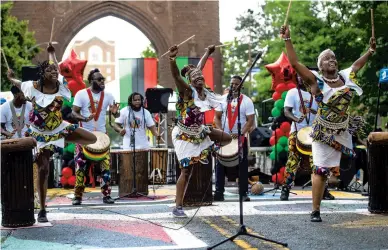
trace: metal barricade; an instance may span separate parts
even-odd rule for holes
[[[176,171],[176,162],[177,160],[174,148],[168,148],[168,154],[167,173],[167,184],[175,184],[177,180]]]
[[[263,173],[271,176],[272,175],[270,171],[272,165],[272,161],[269,157],[269,155],[271,151],[271,147],[251,147],[249,151],[251,151],[249,153],[250,155],[254,155],[256,159],[256,163],[254,167],[255,169],[260,168],[260,171]]]

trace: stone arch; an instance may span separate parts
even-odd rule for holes
[[[102,1],[85,6],[69,14],[56,30],[56,36],[60,42],[57,54],[58,58],[61,58],[66,48],[75,35],[83,28],[94,21],[107,16],[114,16],[130,23],[139,29],[152,43],[157,53],[159,53],[168,49],[169,40],[167,36],[161,32],[161,29],[155,21],[149,19],[149,16],[137,7],[126,4],[126,2],[109,2]]]

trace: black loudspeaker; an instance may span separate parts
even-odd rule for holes
[[[253,147],[261,147],[270,146],[269,140],[272,135],[272,131],[269,129],[265,127],[258,127],[250,133],[250,146]]]
[[[146,98],[147,108],[150,112],[151,113],[167,113],[168,111],[168,105],[169,97],[173,94],[173,90],[170,88],[148,88],[146,91]]]
[[[22,69],[22,82],[29,81],[35,81],[39,80],[38,71],[38,67],[36,66],[23,66]]]

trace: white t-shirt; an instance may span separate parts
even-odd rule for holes
[[[292,88],[294,89],[289,90],[286,96],[285,100],[284,107],[291,107],[293,115],[297,117],[301,117],[303,113],[303,109],[301,105],[299,94],[297,88]],[[301,92],[305,108],[313,109],[313,110],[317,111],[318,107],[316,103],[314,97],[312,100],[312,107],[310,107],[311,94],[308,92],[301,90]],[[309,119],[309,123],[308,125],[306,119],[305,119],[300,123],[296,123],[297,129],[299,130],[307,126],[312,126],[312,124],[315,118],[315,115],[311,113],[307,113],[307,118],[310,117]],[[291,133],[295,131],[295,122],[293,122],[291,126]]]
[[[145,109],[141,108],[140,111],[133,111],[130,107],[126,107],[120,110],[120,117],[116,118],[115,122],[118,123],[123,124],[126,133],[123,138],[123,149],[132,149],[133,145],[131,145],[131,136],[133,133],[134,128],[135,130],[135,149],[150,149],[150,144],[146,134],[146,129],[155,125],[152,117],[149,111]],[[142,113],[144,109],[144,114]]]
[[[112,94],[108,92],[104,91],[104,98],[101,111],[97,121],[93,119],[88,122],[81,122],[82,127],[90,131],[97,131],[105,133],[106,131],[106,112],[109,106],[114,103],[114,98]],[[81,108],[81,116],[88,117],[92,114],[92,110],[88,93],[86,88],[82,90],[78,91],[74,98],[73,105]],[[96,112],[97,112],[98,107],[101,95],[101,92],[97,94],[91,92]]]
[[[6,130],[9,132],[13,132],[16,128],[15,124],[13,122],[13,116],[11,110],[10,103],[13,101],[9,101],[0,106],[0,123],[5,123]],[[27,128],[26,124],[30,124],[29,119],[29,114],[32,109],[32,103],[28,102],[24,105],[26,105],[24,115],[24,119],[25,125],[21,131],[21,136],[24,137],[24,134],[28,128]],[[18,118],[19,118],[22,112],[22,107],[18,108],[15,107],[15,112]],[[19,138],[17,133],[16,132],[12,138]]]
[[[247,121],[247,116],[255,114],[254,110],[254,106],[252,100],[247,96],[243,94],[242,93],[243,100],[242,98],[240,109],[240,116],[241,128],[242,130]],[[228,133],[237,134],[238,132],[237,125],[238,121],[238,117],[236,115],[236,119],[231,132],[229,126],[229,122],[227,116],[227,95],[224,95],[224,101],[221,105],[216,108],[216,112],[217,111],[223,112],[221,120],[223,130]],[[232,118],[234,115],[235,110],[237,113],[237,98],[236,98],[231,101],[232,114]]]

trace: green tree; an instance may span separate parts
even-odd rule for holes
[[[28,31],[28,21],[20,21],[15,17],[10,14],[13,5],[11,2],[1,3],[1,47],[3,50],[10,68],[14,71],[17,77],[21,78],[21,72],[22,66],[32,65],[31,61],[39,52],[39,48],[34,46],[36,45],[36,41],[34,37],[34,32]],[[2,55],[1,60],[1,91],[7,91],[10,89],[11,85],[6,76],[7,72],[7,68]]]
[[[377,42],[377,52],[357,75],[364,92],[363,96],[355,98],[352,104],[352,110],[354,114],[362,114],[367,118],[370,124],[374,117],[377,98],[377,92],[378,70],[387,66],[388,34],[385,30],[388,17],[388,2],[338,1],[293,1],[288,21],[291,31],[291,37],[298,56],[299,61],[307,66],[316,67],[316,61],[320,52],[330,47],[336,54],[340,69],[348,67],[363,54],[368,50],[371,33],[370,9],[373,5],[375,12],[375,34]],[[285,15],[288,5],[288,1],[267,1],[258,5],[258,9],[252,10],[237,19],[238,23],[236,30],[249,35],[252,39],[252,43],[261,48],[268,45],[268,51],[260,64],[261,72],[254,77],[258,93],[257,98],[261,101],[271,97],[271,75],[262,67],[277,60],[284,48],[284,42],[277,37],[281,26],[284,22]],[[229,60],[229,66],[246,57],[246,51],[242,48],[234,48],[235,54]],[[388,98],[383,95],[381,101],[388,104]]]
[[[371,35],[371,21],[370,8],[373,7],[374,11],[374,17],[375,35],[377,43],[377,52],[370,59],[363,69],[357,74],[358,81],[364,92],[362,96],[355,98],[355,105],[353,105],[353,109],[354,113],[363,114],[367,120],[369,125],[369,132],[374,128],[374,122],[377,104],[378,89],[377,87],[379,70],[388,66],[388,34],[386,31],[386,26],[388,18],[388,6],[387,2],[381,2],[375,1],[373,2],[359,2],[361,8],[351,17],[352,23],[361,30],[364,30],[360,35],[360,39],[365,42],[368,40]],[[380,102],[381,104],[380,115],[387,116],[388,97],[382,90]],[[380,127],[381,123],[377,125]]]
[[[144,51],[142,51],[140,56],[143,58],[156,58],[157,56],[156,52],[153,46],[151,45],[153,44],[149,44]]]

